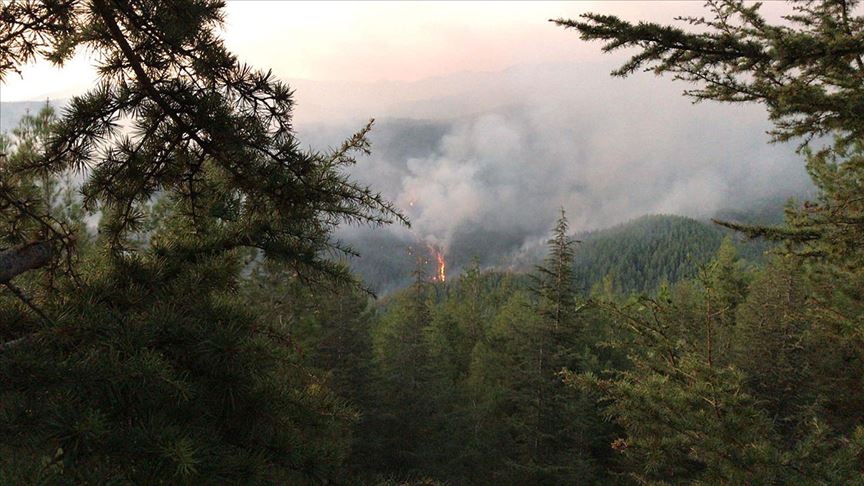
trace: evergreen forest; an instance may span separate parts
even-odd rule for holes
[[[652,214],[588,233],[572,226],[575,214],[560,209],[537,258],[498,266],[475,244],[448,261],[436,245],[406,253],[398,241],[383,236],[366,246],[340,240],[339,228],[352,225],[377,236],[384,226],[411,226],[407,212],[350,170],[373,151],[374,120],[328,150],[311,149],[294,128],[292,111],[303,96],[270,72],[244,63],[222,41],[226,4],[220,0],[11,0],[0,4],[0,83],[39,58],[61,66],[83,49],[95,54],[99,81],[61,108],[48,104],[24,113],[0,139],[0,485],[198,485],[221,484],[433,486],[458,485],[864,485],[864,13],[858,0],[793,1],[781,22],[768,20],[757,2],[710,0],[701,15],[670,25],[626,20],[599,12],[551,20],[548,26],[603,52],[625,50],[629,59],[611,74],[624,79],[646,71],[681,85],[696,111],[711,103],[760,105],[768,114],[774,142],[793,142],[816,190],[805,198],[715,214],[713,220]]]

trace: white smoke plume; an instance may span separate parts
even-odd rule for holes
[[[707,216],[720,209],[744,207],[761,199],[804,192],[809,186],[802,160],[791,145],[768,145],[770,124],[760,106],[694,105],[681,95],[682,85],[645,75],[623,80],[607,76],[611,65],[571,65],[526,66],[480,78],[473,74],[463,93],[435,99],[433,85],[428,99],[416,99],[417,86],[410,91],[416,96],[385,115],[373,135],[373,156],[362,161],[354,171],[355,175],[396,202],[410,216],[413,236],[448,249],[466,232],[506,239],[512,250],[544,237],[561,207],[565,208],[575,232],[610,226],[644,214],[659,213]],[[307,131],[319,137],[334,137],[338,130],[323,130],[319,124]],[[389,89],[390,96],[398,98],[399,90]]]

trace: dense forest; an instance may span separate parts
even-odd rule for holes
[[[426,252],[407,253],[397,240],[381,237],[379,259],[410,256],[412,275],[405,287],[376,296],[353,262],[356,250],[333,236],[341,225],[411,224],[397,206],[349,175],[357,156],[368,152],[372,122],[328,152],[304,149],[292,127],[293,91],[270,73],[247,66],[228,51],[220,37],[224,4],[209,0],[14,0],[0,5],[0,82],[37,57],[62,65],[78,48],[97,52],[99,83],[58,112],[50,106],[26,114],[0,144],[0,484],[367,484],[372,485],[549,484],[864,484],[864,311],[863,196],[864,19],[855,0],[795,2],[781,25],[767,22],[757,4],[726,0],[708,2],[705,17],[685,19],[690,30],[598,14],[553,21],[549,28],[573,29],[583,41],[603,41],[603,51],[631,48],[632,58],[613,74],[626,77],[642,69],[691,83],[685,95],[699,101],[762,104],[774,125],[775,140],[794,140],[817,190],[811,201],[788,201],[782,219],[766,208],[719,214],[713,224],[678,216],[650,216],[589,234],[574,234],[562,209],[536,266],[505,266],[484,260],[481,246],[465,248],[460,273],[448,275]],[[377,268],[386,279],[405,271],[403,261]]]
[[[584,293],[607,277],[612,278],[617,289],[624,292],[639,291],[651,294],[661,284],[695,276],[699,268],[713,257],[725,237],[731,237],[742,258],[753,263],[762,262],[765,251],[771,246],[770,242],[749,239],[712,223],[688,217],[671,215],[648,215],[608,228],[571,235],[581,243],[574,248],[575,280],[580,291]],[[375,292],[385,294],[408,285],[412,282],[418,256],[425,260],[424,270],[431,275],[436,272],[437,262],[427,247],[415,239],[407,239],[387,233],[370,231],[360,233],[347,240],[360,252],[360,256],[346,259],[352,270]],[[506,251],[507,236],[501,236],[478,230],[464,233],[471,237],[456,241],[448,249],[445,262],[452,275],[477,265],[483,268],[505,268],[519,274],[527,274],[542,260],[546,250],[544,246],[530,248],[515,256]],[[763,224],[783,216],[783,202],[767,200],[762,206],[751,211],[726,211],[719,213],[733,221]]]

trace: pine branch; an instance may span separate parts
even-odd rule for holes
[[[35,305],[32,301],[21,289],[6,281],[3,285],[9,290],[24,304],[42,319],[46,324],[54,324],[53,320],[48,317],[44,312]]]
[[[27,271],[42,267],[46,265],[50,262],[53,255],[53,249],[52,244],[48,241],[37,241],[8,249],[0,252],[0,283],[7,283],[13,278]]]
[[[724,227],[744,234],[752,239],[763,238],[772,241],[787,241],[798,242],[813,241],[819,239],[823,235],[819,232],[810,230],[754,225],[749,225],[712,219],[712,222]]]
[[[32,334],[29,334],[13,340],[2,343],[0,343],[0,353],[2,353],[18,346],[26,343],[36,338],[36,333]]]

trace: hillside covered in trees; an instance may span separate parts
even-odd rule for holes
[[[753,263],[761,262],[765,251],[771,245],[741,237],[709,221],[702,221],[687,217],[667,215],[650,215],[602,230],[572,234],[580,243],[574,250],[575,279],[580,292],[585,293],[606,277],[611,277],[621,291],[653,292],[662,282],[673,282],[695,276],[697,269],[712,259],[725,236],[732,236],[742,258]],[[346,240],[359,252],[359,256],[348,260],[351,267],[365,283],[378,293],[386,293],[411,284],[418,254],[428,262],[423,269],[431,275],[436,271],[434,257],[422,243],[412,239],[404,239],[390,234],[371,231]],[[475,263],[485,269],[507,269],[520,274],[530,272],[543,258],[545,246],[531,247],[515,254],[492,243],[484,246],[482,242],[506,240],[506,236],[492,235],[479,231],[475,233],[465,232],[466,239],[477,243],[451,245],[446,255],[449,272],[453,277],[466,271]],[[762,222],[782,214],[782,205],[772,203],[771,210],[764,213],[725,212],[733,221]]]
[[[631,58],[613,74],[626,77],[644,69],[690,83],[685,95],[702,102],[757,103],[767,109],[776,141],[794,141],[815,187],[813,197],[718,212],[712,221],[672,215],[649,215],[588,233],[572,227],[573,211],[535,217],[554,221],[540,245],[482,226],[441,241],[409,240],[379,227],[412,223],[403,210],[350,170],[370,148],[371,120],[331,150],[307,149],[293,125],[294,91],[270,72],[254,69],[231,53],[221,38],[225,6],[221,1],[15,0],[0,4],[0,83],[38,58],[62,65],[80,49],[97,53],[98,83],[63,106],[21,112],[15,128],[0,137],[0,484],[227,484],[354,485],[861,484],[864,467],[864,313],[863,196],[864,18],[856,1],[828,0],[794,3],[781,23],[771,23],[756,4],[727,0],[707,3],[705,15],[671,26],[596,13],[555,21],[548,27],[574,30],[573,41],[601,41],[605,52],[628,48]],[[437,124],[395,122],[385,133],[418,139],[412,144],[386,144],[394,157],[409,157],[415,147],[433,148],[448,132]]]

